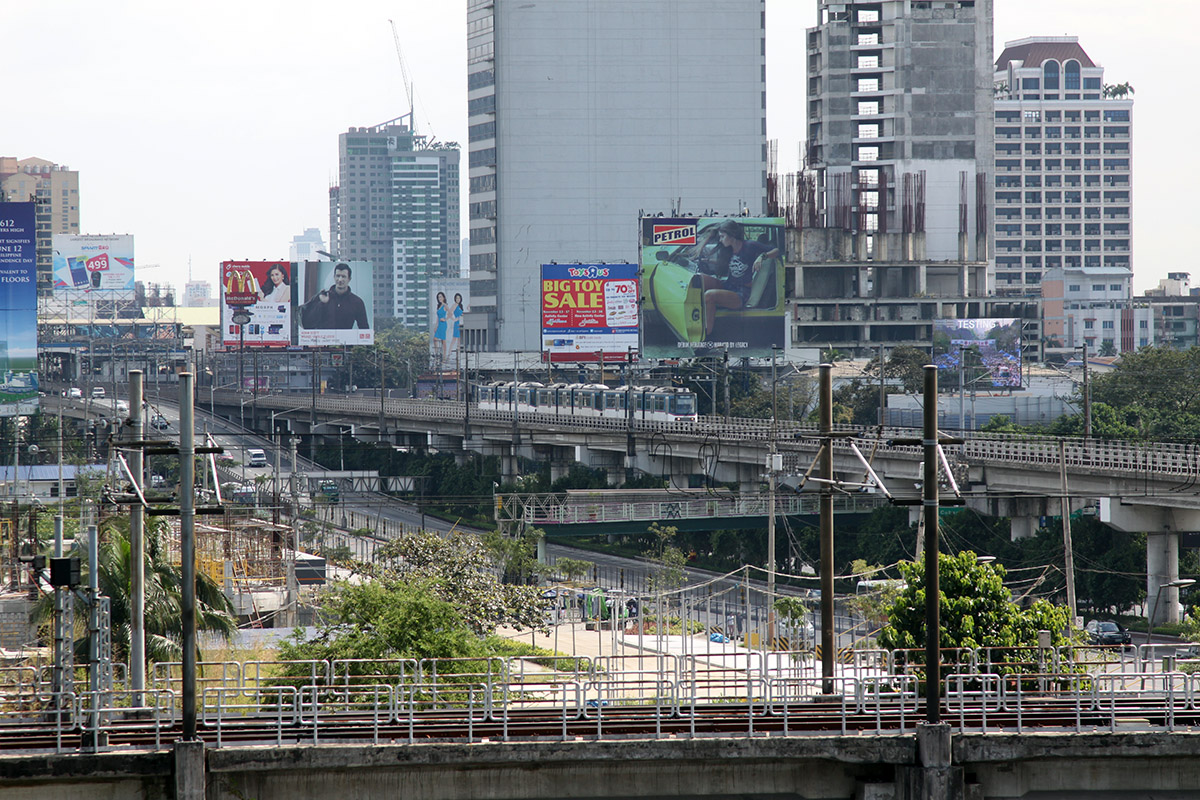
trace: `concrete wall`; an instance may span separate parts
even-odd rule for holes
[[[225,748],[204,753],[204,788],[194,785],[201,765],[186,753],[126,751],[100,755],[0,756],[0,800],[166,800],[175,796],[213,800],[324,800],[328,798],[400,797],[439,800],[546,798],[794,798],[834,800],[869,797],[881,800],[958,797],[998,800],[1045,798],[1121,798],[1127,800],[1194,797],[1200,778],[1200,735],[1193,733],[1132,733],[942,735],[918,748],[916,735],[683,738],[666,741],[583,741],[504,744],[341,745]],[[922,776],[927,786],[931,774],[948,782],[947,794],[921,794]]]

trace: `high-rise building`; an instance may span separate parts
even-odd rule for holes
[[[808,30],[808,165],[818,173],[818,204],[831,223],[863,234],[924,231],[924,258],[930,261],[959,260],[988,261],[990,191],[986,188],[993,162],[992,85],[993,0],[939,0],[930,3],[907,0],[819,0],[819,26]]]
[[[459,150],[457,144],[436,142],[415,132],[402,118],[371,127],[352,128],[339,136],[339,183],[330,189],[330,241],[332,254],[339,259],[372,261],[376,316],[394,316],[401,325],[422,329],[427,326],[429,278],[458,277],[460,226]]]
[[[17,159],[13,157],[0,157],[0,201],[32,201],[37,203],[36,220],[36,278],[39,295],[47,294],[52,290],[53,260],[52,238],[54,234],[80,234],[79,195],[79,172],[40,158]]]
[[[1044,274],[1052,270],[1104,269],[1106,276],[1097,282],[1108,283],[1114,269],[1132,270],[1131,232],[1132,108],[1128,85],[1105,87],[1103,67],[1093,61],[1073,36],[1029,37],[1007,43],[995,65],[996,261],[996,292],[1039,296]]]
[[[289,247],[289,260],[295,262],[301,261],[318,260],[322,258],[321,252],[326,250],[326,245],[319,229],[315,228],[306,228],[304,233],[293,237]]]
[[[638,213],[765,212],[766,190],[765,0],[585,0],[551,3],[468,0],[468,77],[471,307],[463,321],[463,343],[469,350],[540,350],[540,265],[552,262],[632,262],[637,259]]]
[[[183,307],[217,307],[217,298],[212,296],[212,286],[210,282],[198,280],[190,280],[184,285],[183,302]]]

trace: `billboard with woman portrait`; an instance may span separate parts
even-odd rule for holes
[[[293,266],[290,262],[270,261],[247,262],[228,261],[221,264],[221,317],[222,343],[226,348],[247,347],[285,347],[291,344]]]
[[[465,279],[435,279],[430,280],[429,318],[430,346],[430,368],[441,371],[457,369],[460,363],[462,321],[464,314],[470,309],[470,281]]]

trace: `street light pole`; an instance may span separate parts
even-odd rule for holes
[[[1196,582],[1194,579],[1177,579],[1159,586],[1155,596],[1155,601],[1151,608],[1151,612],[1148,619],[1146,639],[1145,644],[1150,644],[1151,636],[1154,625],[1158,607],[1159,600],[1164,589],[1171,588],[1177,589],[1192,585]]]
[[[776,539],[776,485],[779,457],[777,453],[777,383],[776,358],[779,348],[772,346],[772,414],[768,461],[767,463],[769,488],[767,569],[768,573],[767,648],[771,648],[775,640],[775,600],[776,566],[775,561]],[[715,377],[714,379],[714,406],[715,404]]]

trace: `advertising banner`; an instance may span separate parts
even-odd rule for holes
[[[225,348],[250,347],[286,347],[292,342],[292,285],[293,265],[288,262],[265,261],[251,262],[227,261],[221,264],[220,297],[222,342]]]
[[[353,345],[369,345],[374,343],[373,268],[371,262],[355,261],[309,261],[296,263],[297,304],[296,308],[297,330],[296,343],[301,346]]]
[[[54,234],[53,239],[53,286],[55,290],[130,290],[134,290],[134,237],[130,235],[80,235]]]
[[[934,321],[933,350],[934,362],[944,374],[939,375],[939,384],[948,387],[960,387],[959,376],[962,375],[962,386],[977,386],[1018,388],[1022,386],[1021,336],[1022,330],[1021,320],[1014,318],[985,318],[981,319],[946,319]]]
[[[31,202],[0,203],[0,417],[33,414],[38,406],[37,351],[37,318],[35,204]]]
[[[541,267],[542,286],[541,295],[542,350],[551,362],[566,362],[607,360],[625,361],[630,351],[638,352],[638,267],[633,264],[548,264]]]
[[[642,335],[644,355],[661,359],[707,355],[726,351],[732,356],[770,357],[773,347],[785,347],[784,261],[785,257],[785,220],[781,218],[733,217],[676,218],[652,217],[641,219],[641,249]]]
[[[470,307],[470,281],[465,279],[431,278],[430,283],[429,311],[430,351],[430,368],[441,371],[459,368],[462,319]]]

